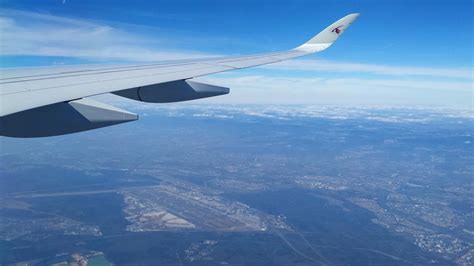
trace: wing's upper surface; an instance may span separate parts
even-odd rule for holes
[[[191,78],[220,72],[262,65],[286,60],[324,50],[329,47],[358,16],[358,14],[351,14],[334,23],[321,32],[306,43],[294,49],[280,52],[243,56],[157,63],[121,65],[88,65],[53,67],[24,68],[6,69],[1,70],[0,83],[0,117],[6,117],[37,108],[75,101],[87,97],[104,93],[115,92],[119,95],[134,99],[148,101],[142,98],[146,95],[153,102],[166,102],[167,98],[158,96],[158,100],[150,96],[159,92],[173,95],[172,99],[182,99],[187,100],[205,97],[209,97],[209,91],[216,91],[215,87],[203,84],[183,82]],[[167,91],[158,85],[163,83],[174,85],[164,87],[171,91],[173,86],[178,86],[179,93]],[[13,123],[2,121],[1,127],[2,131]],[[195,97],[188,93],[205,93]],[[139,90],[144,87],[148,90]]]

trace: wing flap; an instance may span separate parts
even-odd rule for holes
[[[89,130],[123,123],[133,121],[138,119],[137,115],[115,107],[89,99],[81,99],[73,101],[58,103],[8,115],[0,118],[0,135],[14,137],[28,138],[31,137],[40,137],[60,135]]]
[[[229,88],[196,82],[189,80],[178,80],[180,81],[175,81],[147,86],[124,90],[112,93],[127,98],[139,101],[157,103],[164,103],[186,101],[211,97],[227,94],[229,93]]]

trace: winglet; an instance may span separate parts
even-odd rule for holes
[[[310,53],[318,52],[326,49],[330,47],[342,34],[356,19],[359,15],[359,13],[354,13],[346,16],[335,22],[322,31],[307,42],[300,46],[294,49],[296,50],[303,51]]]

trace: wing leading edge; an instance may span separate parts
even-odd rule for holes
[[[98,104],[80,100],[87,97],[107,93],[114,93],[123,97],[146,102],[170,102],[183,101],[215,96],[229,93],[227,88],[198,83],[188,80],[195,77],[232,70],[274,63],[322,51],[331,46],[360,14],[350,14],[332,24],[304,44],[288,51],[242,56],[134,65],[91,65],[6,69],[1,70],[0,83],[0,135],[16,137],[32,137],[58,135],[81,131],[136,120],[136,116],[126,111],[116,108],[99,106]],[[79,114],[80,123],[68,123],[66,130],[64,122],[70,117],[69,113]],[[77,110],[89,110],[86,115]],[[32,124],[42,127],[37,131]],[[65,115],[58,115],[59,111]]]

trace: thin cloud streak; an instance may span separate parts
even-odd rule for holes
[[[204,82],[230,87],[231,91],[230,96],[207,100],[211,103],[227,102],[232,103],[255,103],[278,104],[292,103],[297,104],[376,104],[401,105],[444,105],[464,107],[472,105],[472,82],[432,81],[384,79],[338,78],[311,78],[291,77],[249,76],[241,77],[224,74],[211,76],[198,79]]]
[[[463,92],[471,92],[472,88],[472,84],[468,82],[434,81],[407,80],[387,79],[371,79],[349,78],[312,78],[290,77],[271,77],[259,75],[260,76],[230,77],[220,77],[216,74],[214,77],[201,79],[220,84],[229,84],[234,87],[243,88],[254,88],[263,90],[279,88],[292,88],[313,89],[338,87],[353,88],[378,88],[378,90],[386,88],[399,88],[415,90],[447,90]]]
[[[102,60],[106,59],[132,61],[159,61],[208,57],[213,55],[192,51],[173,51],[158,49],[161,41],[159,39],[131,33],[111,26],[79,19],[74,19],[51,15],[11,10],[0,10],[0,31],[2,38],[0,45],[0,56],[19,55],[26,56],[59,56]]]
[[[472,79],[474,75],[473,73],[473,69],[461,68],[460,69],[454,68],[434,68],[420,67],[398,66],[393,66],[370,64],[366,64],[343,62],[337,62],[326,60],[321,60],[313,59],[303,60],[294,60],[281,62],[265,67],[273,69],[293,70],[316,71],[341,72],[346,72],[367,73],[380,75],[403,76],[429,76],[434,77],[457,78]]]

